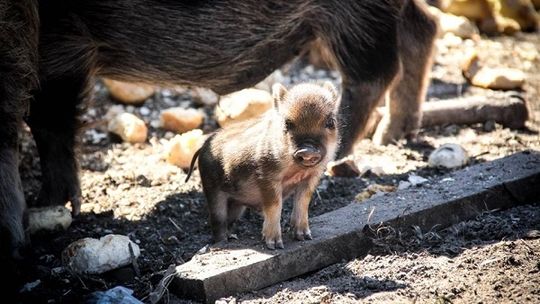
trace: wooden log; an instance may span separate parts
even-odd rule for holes
[[[422,127],[430,127],[440,125],[447,125],[451,124],[464,125],[493,121],[511,129],[520,129],[525,127],[525,123],[529,118],[529,111],[525,100],[520,95],[509,95],[511,96],[497,97],[476,96],[442,100],[424,103],[422,110],[423,114],[422,123]],[[379,107],[371,116],[366,129],[366,136],[371,137],[375,131],[376,127],[386,112],[386,107]]]
[[[433,102],[428,102],[423,104],[423,114],[422,127],[428,127],[437,125],[456,124],[467,124],[482,123],[488,121],[494,121],[506,127],[513,129],[519,129],[525,127],[525,123],[529,117],[529,112],[525,100],[517,95],[513,95],[508,98],[501,99],[484,97],[474,97],[455,99]]]

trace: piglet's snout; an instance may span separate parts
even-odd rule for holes
[[[309,167],[317,165],[322,159],[322,154],[320,150],[315,147],[311,145],[306,145],[301,147],[295,151],[293,156],[296,161],[304,166]]]

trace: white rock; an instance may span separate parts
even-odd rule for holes
[[[108,108],[103,118],[108,121],[112,120],[113,119],[117,116],[125,112],[126,112],[125,106],[124,105],[120,105],[116,104],[118,105],[113,105],[109,107]]]
[[[449,32],[443,35],[442,41],[446,46],[447,48],[456,47],[463,45],[463,39],[460,37],[452,33]]]
[[[206,245],[202,247],[202,248],[198,250],[196,254],[204,254],[208,252],[209,250],[209,244]]]
[[[363,175],[367,173],[368,171],[378,176],[381,176],[386,174],[386,172],[382,166],[374,166],[366,164],[365,164],[359,168],[360,170],[360,175]]]
[[[49,206],[51,207],[33,208],[28,208],[28,226],[27,230],[30,234],[40,231],[51,231],[63,229],[67,229],[72,223],[72,218],[70,210],[63,206]]]
[[[460,145],[448,143],[441,146],[432,152],[429,157],[428,162],[431,167],[457,168],[462,166],[468,163],[469,158],[467,153]]]
[[[195,102],[201,105],[212,106],[216,104],[219,100],[220,96],[213,91],[209,89],[197,87],[196,87],[192,89],[192,95]]]
[[[116,134],[121,137],[123,141],[134,143],[138,143],[146,141],[148,131],[146,126],[143,120],[132,114],[128,113],[121,113],[109,121],[108,127],[108,131]]]
[[[373,157],[366,159],[360,158],[356,163],[357,167],[360,169],[361,175],[366,174],[369,170],[373,174],[380,176],[388,174],[392,174],[397,172],[397,167],[394,162],[390,157],[382,156],[378,157]]]
[[[419,186],[427,182],[428,181],[427,179],[417,175],[413,174],[411,174],[410,176],[409,174],[408,180],[412,186]]]
[[[150,126],[154,128],[158,128],[161,127],[161,123],[160,120],[151,120],[150,122]]]
[[[126,236],[121,235],[109,234],[99,239],[89,238],[80,239],[70,244],[62,253],[62,261],[65,266],[75,273],[86,274],[98,274],[130,264],[132,262],[132,258],[129,247],[131,243],[134,258],[137,258],[140,254],[139,246],[133,242]]]
[[[92,117],[96,117],[97,113],[96,109],[94,108],[90,108],[92,109],[88,109],[86,113],[88,115]]]
[[[104,84],[108,89],[111,95],[114,99],[126,104],[141,104],[147,99],[154,94],[155,88],[151,85],[140,83],[131,83],[113,80],[111,79],[103,79]]]
[[[100,132],[94,129],[89,129],[85,131],[85,135],[89,137],[91,143],[96,144],[107,138],[108,135],[105,133]]]
[[[143,106],[143,108],[142,106],[139,110],[139,113],[144,116],[148,116],[151,112],[152,111],[148,108]]]
[[[403,190],[408,188],[411,187],[411,183],[407,181],[400,181],[398,185],[398,190]]]
[[[278,69],[268,76],[265,79],[254,86],[255,89],[265,90],[266,91],[271,92],[272,88],[272,86],[276,83],[283,83],[285,82],[285,78],[281,70]]]
[[[180,107],[176,107],[167,109],[161,112],[160,121],[163,128],[167,130],[182,133],[198,128],[203,122],[206,115],[201,111],[191,108],[185,109]]]
[[[261,115],[271,108],[273,103],[273,99],[270,93],[266,91],[257,89],[243,89],[245,90],[238,91],[222,97],[219,103],[216,107],[215,114],[218,122],[221,127],[225,127],[231,123],[245,120],[256,117]]]
[[[196,129],[180,135],[177,135],[169,141],[165,148],[165,159],[170,163],[184,169],[188,169],[190,165],[192,159],[196,151],[201,147],[204,142],[205,138],[203,134],[203,131],[199,129]]]

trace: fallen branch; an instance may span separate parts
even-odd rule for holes
[[[448,124],[470,124],[486,122],[490,120],[512,129],[517,129],[525,127],[525,123],[529,117],[528,109],[524,99],[516,95],[513,95],[508,98],[500,99],[481,97],[476,97],[453,99],[443,101],[424,103],[423,108],[423,117],[422,126],[425,127]]]

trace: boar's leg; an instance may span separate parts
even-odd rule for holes
[[[23,117],[28,110],[28,104],[31,90],[37,85],[37,56],[36,52],[37,38],[37,14],[31,1],[1,1],[0,6],[0,56],[0,235],[0,256],[20,257],[19,251],[26,243],[23,221],[26,206],[22,189],[21,181],[18,169],[18,133],[21,129]]]
[[[321,10],[317,16],[315,24],[315,32],[335,57],[335,61],[342,75],[343,86],[339,114],[341,143],[337,155],[339,159],[350,153],[357,138],[361,136],[370,114],[378,104],[391,84],[399,69],[399,63],[397,35],[399,8],[397,3],[392,1],[362,1],[349,0],[340,1],[338,5],[332,1],[321,1]]]
[[[302,241],[306,239],[311,240],[312,239],[311,232],[309,227],[308,214],[309,205],[315,188],[319,180],[317,177],[316,179],[306,182],[298,186],[295,193],[293,200],[293,208],[290,221],[291,230],[295,238]]]
[[[74,151],[78,126],[78,115],[82,107],[83,102],[89,97],[92,86],[91,80],[95,70],[95,64],[97,53],[97,46],[87,37],[86,28],[80,24],[81,20],[72,16],[66,19],[48,3],[43,3],[40,7],[39,74],[40,78],[40,88],[34,92],[34,99],[31,104],[28,122],[31,128],[39,153],[42,172],[42,184],[37,203],[42,206],[57,205],[64,205],[69,200],[74,216],[80,212],[81,194],[78,176],[78,167]]]
[[[67,201],[71,202],[72,212],[75,216],[80,210],[80,198],[81,194],[78,176],[78,167],[74,152],[77,124],[78,104],[85,95],[84,91],[87,86],[87,74],[79,74],[82,76],[74,75],[66,75],[60,78],[42,81],[41,87],[31,104],[29,122],[39,153],[42,172],[42,184],[37,203],[39,206],[64,205]]]
[[[355,141],[360,137],[364,136],[363,132],[366,126],[370,114],[379,103],[388,87],[388,83],[381,81],[382,82],[360,83],[353,84],[344,82],[342,97],[339,111],[340,121],[340,131],[341,141],[336,155],[336,159],[340,159],[349,155],[352,151]]]
[[[374,142],[380,144],[387,144],[404,137],[410,139],[415,139],[421,124],[421,106],[425,98],[429,80],[429,71],[431,67],[433,43],[436,33],[436,23],[413,1],[408,1],[403,10],[403,16],[398,28],[399,36],[399,47],[402,66],[402,72],[398,81],[391,91],[387,106],[388,112],[384,116],[373,137]]]
[[[1,235],[0,244],[2,244],[0,255],[5,256],[7,253],[13,257],[20,257],[19,250],[26,244],[26,240],[23,225],[23,218],[26,207],[20,178],[18,168],[17,132],[22,119],[21,117],[17,118],[7,116],[1,108],[3,100],[0,100],[0,231]],[[15,145],[8,145],[7,142],[15,143]],[[10,245],[4,247],[5,243]],[[9,132],[15,134],[7,134]]]

